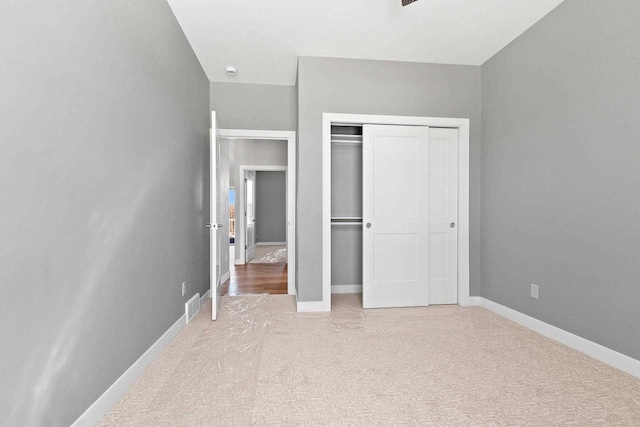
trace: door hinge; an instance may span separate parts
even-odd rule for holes
[[[245,245],[245,250],[249,249],[247,248],[249,247]]]

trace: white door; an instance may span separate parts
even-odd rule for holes
[[[255,181],[256,171],[245,171],[245,199],[246,231],[245,235],[246,243],[246,255],[245,262],[248,262],[255,257]]]
[[[218,152],[218,132],[216,116],[216,112],[212,111],[212,128],[210,134],[210,214],[208,226],[210,230],[210,292],[212,300],[212,319],[216,321],[220,300],[220,293],[221,289],[218,285],[219,273],[218,246],[219,248],[219,230],[217,216],[218,172],[217,156]]]
[[[429,304],[458,304],[457,258],[458,164],[458,133],[458,129],[430,128],[429,143]]]
[[[429,304],[428,278],[429,274],[429,194],[428,177],[429,153],[429,127],[412,126],[364,125],[363,130],[363,303],[364,308],[388,307],[425,306]]]

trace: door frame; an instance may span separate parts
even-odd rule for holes
[[[246,172],[284,171],[288,180],[288,166],[253,165],[238,165],[238,182],[244,182]],[[240,236],[236,236],[241,247],[246,245],[246,224],[244,220],[246,208],[246,199],[245,195],[246,189],[246,185],[242,185],[239,193],[238,193],[238,198],[243,200],[242,206],[236,210],[236,220],[239,216],[242,219],[238,222],[243,226]],[[246,264],[246,248],[243,252],[240,258],[236,252],[236,259],[241,261],[235,264]],[[286,243],[288,247],[289,231],[287,226]],[[288,199],[288,182],[287,182],[286,189]],[[287,263],[289,258],[288,249],[287,251]],[[255,184],[254,186],[254,196],[255,194]],[[289,214],[287,208],[287,217]],[[253,243],[257,245],[257,241]]]
[[[248,221],[244,220],[248,218],[248,196],[248,173],[253,172],[253,213],[254,239],[252,247],[255,255],[256,238],[255,227],[255,206],[256,194],[257,170],[251,168],[251,166],[243,165],[239,165],[238,169],[239,171],[238,182],[243,183],[241,191],[239,193],[239,197],[243,202],[241,207],[237,212],[242,219],[243,228],[242,229],[236,246],[244,247],[244,250],[240,251],[235,258],[235,265],[242,265],[251,261],[247,255],[249,249],[248,242]]]
[[[280,140],[287,141],[287,165],[284,169],[287,173],[287,205],[286,209],[287,215],[287,265],[288,273],[287,277],[288,287],[288,295],[296,295],[296,244],[297,239],[296,230],[296,196],[297,192],[296,185],[297,180],[296,157],[296,131],[288,131],[253,130],[231,129],[218,129],[218,138],[229,139],[270,140]],[[238,214],[238,203],[236,202],[236,233],[244,228],[244,216]],[[283,168],[282,166],[262,166],[242,165],[249,170],[276,170],[271,168]],[[239,193],[240,191],[244,192],[243,186],[237,184],[236,193],[236,201],[240,198]],[[244,231],[242,239],[242,245],[244,245]],[[242,256],[243,262],[245,255],[243,251]],[[240,173],[243,170],[239,168]]]
[[[470,122],[469,118],[451,118],[400,116],[323,113],[323,156],[322,160],[323,168],[323,190],[322,235],[323,246],[322,257],[322,301],[314,304],[308,311],[331,311],[331,124],[370,124],[438,127],[458,129],[458,301],[458,305],[465,307],[470,305],[469,288],[470,279],[469,266],[469,143]]]

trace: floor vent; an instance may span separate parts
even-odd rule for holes
[[[185,307],[186,321],[187,324],[193,319],[200,309],[200,293],[196,293],[190,300],[185,303]]]

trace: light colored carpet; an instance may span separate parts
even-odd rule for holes
[[[248,263],[282,263],[287,262],[287,251],[285,246],[256,246],[255,251],[254,258]]]
[[[186,326],[98,425],[103,426],[231,426],[235,425],[306,426],[385,426],[400,425],[423,426],[640,426],[640,380],[619,371],[480,308],[440,307],[400,309],[362,310],[359,295],[334,295],[331,314],[296,314],[293,296],[224,296],[219,321],[209,321],[209,303],[191,324]]]

